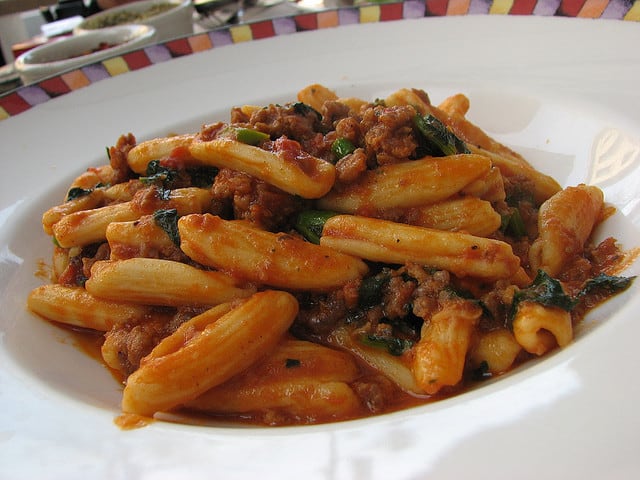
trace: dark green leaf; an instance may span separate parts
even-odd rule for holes
[[[191,180],[192,186],[200,188],[207,188],[212,185],[219,170],[218,168],[210,166],[201,166],[199,167],[193,167],[187,168],[187,171],[190,176]]]
[[[295,359],[287,358],[285,361],[285,367],[287,368],[291,368],[298,367],[301,365],[301,361],[299,359]]]
[[[322,121],[322,115],[316,110],[312,107],[302,102],[297,102],[292,105],[292,107],[295,113],[301,115],[305,116],[309,114],[315,115],[318,121]]]
[[[471,374],[473,380],[478,381],[487,379],[493,377],[489,369],[489,365],[486,361],[482,361],[478,367],[472,370]]]
[[[365,334],[361,336],[360,341],[365,345],[372,347],[386,349],[391,355],[398,356],[402,355],[407,350],[413,346],[413,342],[407,340],[394,337],[385,337],[373,334]]]
[[[93,189],[83,189],[79,187],[74,187],[69,190],[66,199],[66,201],[70,201],[90,194],[93,192]]]
[[[147,185],[156,185],[163,188],[170,188],[173,180],[178,176],[177,171],[165,167],[160,164],[159,160],[153,160],[147,165],[146,176],[140,177],[141,182]]]
[[[363,308],[369,307],[380,303],[384,288],[389,281],[390,277],[386,272],[382,272],[376,275],[364,278],[361,283],[359,290],[359,306]]]
[[[602,273],[587,281],[585,285],[578,295],[578,298],[597,291],[602,292],[608,295],[619,293],[627,289],[632,283],[635,277],[610,276]]]
[[[525,225],[519,210],[518,208],[511,208],[509,213],[502,216],[500,229],[505,235],[510,236],[517,239],[523,237],[527,234]]]
[[[445,156],[470,152],[465,143],[461,140],[441,122],[435,117],[431,115],[422,116],[417,114],[414,118],[414,124],[417,129],[422,135],[427,144],[428,150],[435,156]]]
[[[241,142],[246,144],[255,146],[266,140],[270,140],[270,136],[268,134],[261,132],[257,130],[246,128],[239,128],[236,132],[236,137],[237,141]]]
[[[332,143],[331,148],[332,151],[337,158],[339,160],[349,154],[353,152],[356,148],[353,143],[349,140],[341,137],[337,139]]]
[[[162,209],[154,212],[153,216],[156,224],[164,230],[175,245],[180,246],[180,241],[179,232],[177,227],[178,215],[176,209]]]
[[[325,222],[333,216],[337,215],[337,212],[328,211],[308,210],[300,213],[297,218],[295,223],[294,228],[308,240],[313,243],[319,244]]]
[[[536,277],[530,286],[517,292],[514,296],[510,314],[510,320],[512,321],[517,311],[518,305],[524,301],[528,301],[537,303],[551,307],[557,307],[567,311],[571,311],[576,306],[577,302],[565,293],[561,283],[547,274],[544,270],[539,270]]]

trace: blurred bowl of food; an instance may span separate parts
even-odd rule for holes
[[[193,33],[193,8],[191,0],[141,0],[105,10],[90,16],[73,29],[74,34],[85,34],[89,32],[121,25],[132,24],[142,24],[154,27],[156,31],[156,41],[163,41]]]
[[[139,48],[152,42],[155,38],[155,28],[145,25],[132,24],[98,30],[82,35],[74,35],[61,38],[27,51],[16,59],[14,65],[23,82],[27,84],[86,65]]]

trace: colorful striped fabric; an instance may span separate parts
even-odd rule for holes
[[[330,28],[351,24],[389,21],[434,16],[473,15],[491,14],[500,15],[529,15],[613,19],[640,22],[640,0],[407,0],[403,2],[373,4],[295,15],[239,25],[234,25],[157,44],[44,80],[35,84],[21,87],[0,97],[0,121],[9,118],[47,101],[104,79],[197,52],[232,44],[311,30]]]

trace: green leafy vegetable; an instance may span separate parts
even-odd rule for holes
[[[502,215],[501,224],[500,230],[506,235],[510,236],[517,239],[523,237],[527,234],[525,225],[519,210],[518,208],[511,208],[508,214]]]
[[[187,170],[191,178],[191,182],[194,187],[203,188],[207,188],[211,186],[214,182],[215,178],[219,172],[219,168],[208,166],[200,166],[202,167],[188,168]]]
[[[66,201],[70,201],[90,194],[93,192],[93,189],[85,189],[78,187],[74,187],[69,190],[67,194]]]
[[[359,306],[363,308],[369,307],[379,303],[385,286],[386,286],[390,279],[390,275],[384,271],[376,275],[364,278],[361,283],[359,290]]]
[[[237,141],[241,142],[246,144],[255,146],[266,140],[270,139],[269,135],[263,132],[257,130],[246,128],[239,128],[236,132],[236,137]]]
[[[528,287],[517,292],[514,296],[509,317],[512,321],[516,313],[518,306],[521,302],[526,301],[536,302],[545,306],[553,307],[557,307],[570,312],[578,302],[564,292],[564,290],[560,282],[550,276],[542,270],[538,270],[537,275],[532,284]]]
[[[162,166],[159,160],[153,160],[147,165],[146,176],[140,177],[141,182],[147,185],[155,185],[166,189],[171,187],[172,182],[178,177],[178,171]]]
[[[326,221],[338,213],[330,211],[308,210],[300,213],[297,218],[295,223],[294,228],[308,240],[319,245],[323,227]]]
[[[355,145],[349,140],[342,137],[337,139],[332,143],[331,148],[332,152],[337,158],[339,160],[351,153],[356,149]]]
[[[161,209],[154,212],[153,217],[156,224],[164,230],[175,245],[180,246],[180,238],[177,224],[178,218],[177,209]]]
[[[549,276],[546,272],[539,270],[531,286],[521,290],[515,294],[509,315],[509,321],[513,321],[515,315],[519,304],[524,301],[529,301],[538,303],[546,306],[562,308],[567,311],[573,310],[584,296],[598,292],[602,292],[606,296],[610,296],[621,292],[627,289],[632,283],[635,277],[630,277],[610,276],[602,273],[593,278],[588,280],[578,294],[573,299],[565,293],[560,282]]]
[[[295,359],[287,358],[285,361],[285,367],[288,368],[293,368],[298,367],[301,365],[301,361],[299,359]]]
[[[365,345],[372,347],[386,349],[391,355],[398,356],[402,355],[407,350],[411,348],[414,344],[410,340],[402,339],[395,337],[385,337],[373,334],[364,334],[360,337],[360,341]]]
[[[422,135],[427,144],[427,148],[432,155],[437,156],[445,156],[470,152],[465,143],[461,140],[441,122],[435,117],[431,115],[422,116],[417,114],[414,118],[414,124],[417,129]]]
[[[596,292],[602,292],[608,295],[619,293],[627,289],[632,283],[636,276],[632,277],[610,276],[602,273],[587,281],[577,297],[580,298],[588,294]]]
[[[309,105],[302,102],[297,102],[292,105],[293,110],[296,114],[305,116],[309,114],[314,114],[318,121],[322,121],[322,116],[319,112]]]
[[[492,377],[487,361],[482,361],[478,366],[478,367],[471,371],[471,375],[473,380],[478,381],[487,379]]]

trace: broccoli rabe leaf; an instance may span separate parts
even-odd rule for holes
[[[602,273],[586,281],[582,289],[573,298],[565,293],[561,283],[547,274],[544,270],[539,270],[536,277],[530,286],[517,292],[514,296],[508,321],[512,321],[517,311],[519,304],[524,301],[529,301],[534,302],[551,307],[557,307],[567,311],[571,311],[580,303],[581,299],[587,295],[597,293],[602,293],[606,297],[619,293],[627,289],[636,277],[630,277],[610,276]]]
[[[174,181],[178,174],[175,170],[162,166],[158,160],[153,160],[147,165],[146,175],[140,178],[141,182],[147,185],[155,185],[166,189],[171,187],[171,183]]]
[[[333,216],[337,215],[337,212],[316,210],[307,210],[300,213],[297,218],[294,227],[302,235],[309,241],[316,244],[320,244],[320,239],[325,222]]]
[[[381,336],[373,334],[365,334],[361,336],[360,341],[365,345],[377,348],[386,349],[391,355],[398,356],[402,355],[402,354],[413,346],[413,342],[409,340],[392,337]]]
[[[177,209],[161,209],[154,212],[153,217],[156,224],[164,230],[175,245],[180,246],[180,238],[177,224],[178,218]]]
[[[434,156],[444,156],[467,153],[471,153],[464,142],[460,139],[440,121],[435,117],[431,115],[422,116],[417,114],[414,118],[414,125],[421,134],[426,143],[426,147],[430,154]]]
[[[610,276],[602,273],[587,281],[577,297],[580,298],[590,293],[601,292],[607,295],[612,295],[626,290],[632,283],[636,276],[632,277]]]
[[[537,303],[551,307],[557,307],[570,312],[578,302],[566,294],[560,282],[552,277],[542,270],[538,270],[537,275],[532,284],[528,287],[518,291],[514,296],[509,317],[512,322],[517,311],[519,304],[524,301],[528,301]]]

